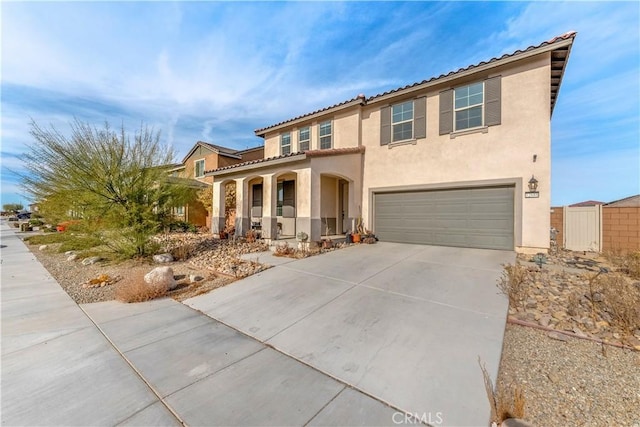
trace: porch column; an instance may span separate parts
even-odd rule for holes
[[[236,205],[235,232],[235,236],[240,237],[245,236],[246,232],[250,229],[250,220],[249,197],[248,178],[236,178]]]
[[[277,240],[277,217],[276,212],[277,208],[277,180],[274,174],[268,174],[266,175],[262,175],[263,181],[263,205],[262,228],[262,238],[270,240]]]
[[[222,181],[214,181],[213,185],[212,194],[213,199],[212,204],[211,232],[219,238],[220,231],[224,230],[225,224],[225,186]]]
[[[297,171],[296,188],[296,233],[302,231],[308,234],[310,242],[321,240],[321,231],[322,227],[320,215],[320,177],[318,173],[314,172],[309,168]]]

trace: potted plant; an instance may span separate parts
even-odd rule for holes
[[[362,235],[365,234],[365,229],[363,225],[363,221],[361,216],[357,218],[356,229],[351,235],[353,243],[360,243]]]

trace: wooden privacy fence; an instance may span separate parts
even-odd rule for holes
[[[551,212],[551,226],[557,230],[557,235],[556,239],[559,246],[569,250],[598,252],[611,250],[618,251],[640,251],[640,207],[613,207],[599,205],[587,207],[552,207]]]

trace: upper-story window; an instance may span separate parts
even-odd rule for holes
[[[394,105],[392,107],[392,142],[408,140],[413,138],[413,114],[414,106],[413,101],[408,101],[403,103]]]
[[[485,83],[482,82],[454,89],[455,127],[456,131],[483,126],[484,85]]]
[[[308,151],[310,147],[310,127],[307,126],[299,129],[298,137],[299,145],[299,151],[301,152]]]
[[[281,155],[291,154],[291,135],[288,131],[287,133],[281,134],[280,140],[281,150]]]
[[[195,178],[199,178],[204,176],[205,166],[205,159],[195,160],[194,164]]]
[[[324,122],[319,124],[319,134],[320,140],[319,149],[328,149],[332,148],[332,122],[331,120]]]
[[[426,96],[421,97],[391,105],[382,107],[380,113],[380,144],[392,146],[396,143],[403,145],[410,142],[414,143],[419,139],[426,138]]]
[[[450,134],[454,137],[456,132],[465,131],[481,131],[486,133],[489,126],[501,125],[501,112],[502,106],[501,97],[501,76],[495,76],[479,82],[443,91],[439,93],[439,135]]]

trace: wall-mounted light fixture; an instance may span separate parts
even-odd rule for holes
[[[537,191],[538,185],[538,180],[532,175],[531,179],[528,182],[528,187],[529,191],[525,193],[525,198],[538,198],[539,196],[539,192]]]

